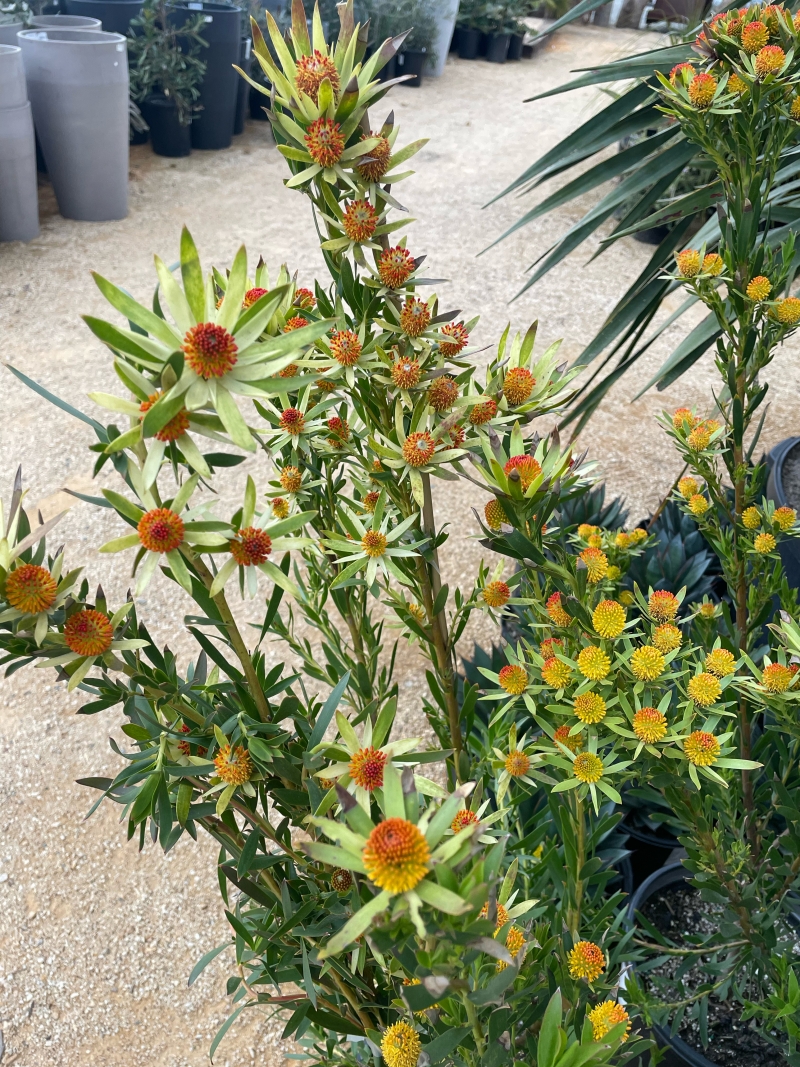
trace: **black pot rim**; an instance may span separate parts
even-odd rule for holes
[[[800,437],[792,437],[783,440],[769,452],[772,463],[771,479],[773,483],[776,498],[775,502],[780,506],[784,506],[787,502],[783,486],[783,479],[782,475],[784,462],[796,444],[800,444]]]
[[[626,833],[635,840],[644,844],[669,851],[680,846],[680,842],[671,832],[667,831],[668,837],[660,836],[654,832],[629,826],[624,816],[619,825],[619,829]]]

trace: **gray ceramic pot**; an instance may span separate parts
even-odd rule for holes
[[[86,221],[107,221],[127,216],[129,128],[128,102],[129,90],[126,41],[122,35],[97,31],[58,29],[27,30],[19,36],[34,122],[61,214],[68,218]]]
[[[24,29],[24,23],[21,21],[17,22],[0,22],[0,44],[17,46],[17,33]]]
[[[25,76],[19,47],[0,44],[0,241],[29,241],[39,234],[36,158],[34,132],[30,104],[27,99]]]
[[[103,28],[100,19],[96,18],[74,15],[51,14],[35,16],[30,19],[31,27],[38,28],[100,30]]]

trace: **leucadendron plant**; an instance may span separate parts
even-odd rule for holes
[[[212,1044],[212,1053],[243,1010],[282,1013],[285,1038],[300,1042],[311,1062],[412,1067],[447,1062],[495,1067],[520,1059],[544,1067],[599,1065],[643,1049],[617,993],[625,935],[605,842],[614,828],[612,811],[574,849],[570,829],[524,798],[529,746],[541,744],[526,708],[503,699],[499,711],[514,753],[474,744],[493,735],[477,685],[466,684],[458,672],[457,644],[473,612],[487,611],[498,625],[506,604],[528,603],[527,570],[546,560],[547,524],[558,507],[591,485],[590,467],[552,436],[532,435],[533,420],[560,411],[571,395],[571,375],[552,348],[535,352],[536,325],[519,336],[506,330],[480,373],[469,341],[475,322],[443,306],[423,268],[420,239],[398,232],[408,227],[394,189],[422,142],[406,144],[383,102],[392,85],[375,77],[402,43],[391,39],[365,61],[366,27],[355,25],[351,3],[340,5],[341,32],[331,45],[297,0],[286,39],[268,15],[269,43],[254,26],[255,53],[271,88],[264,99],[292,187],[311,200],[329,277],[314,284],[283,267],[270,279],[264,261],[240,250],[229,268],[205,270],[187,229],[174,270],[156,257],[157,291],[139,301],[118,283],[95,277],[114,314],[85,321],[107,350],[120,385],[110,393],[87,388],[95,416],[73,409],[17,371],[37,392],[67,408],[94,431],[95,474],[111,477],[87,503],[108,509],[118,529],[100,551],[128,558],[133,579],[129,599],[114,607],[44,542],[50,523],[32,530],[16,483],[0,540],[0,643],[9,672],[29,663],[56,669],[69,688],[85,694],[84,715],[121,707],[128,746],[115,779],[86,778],[102,802],[119,804],[129,837],[167,849],[203,831],[219,844],[218,875],[231,938],[208,946],[189,981],[220,953],[230,953],[232,1013]],[[519,530],[504,536],[522,563],[514,576],[488,562],[466,590],[443,585],[440,557],[449,539],[434,510],[435,485],[462,479],[494,495],[498,528],[511,515]],[[137,613],[137,599],[151,582],[176,583],[191,605],[184,623],[197,651],[185,664],[154,642]],[[435,742],[425,744],[402,729],[390,628],[428,659],[427,688],[421,699]],[[216,490],[239,484],[239,504],[224,506]],[[267,667],[266,641],[279,642],[281,663]]]

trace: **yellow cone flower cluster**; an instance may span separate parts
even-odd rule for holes
[[[604,600],[599,603],[593,611],[592,620],[594,628],[600,636],[609,639],[616,638],[623,631],[626,620],[626,614],[622,605],[613,600]]]
[[[583,978],[590,982],[594,982],[602,974],[606,967],[605,955],[600,947],[591,941],[578,941],[570,951],[568,955],[568,965],[570,976],[576,980]]]
[[[582,674],[587,678],[594,681],[603,679],[609,674],[611,663],[609,656],[601,649],[595,646],[589,646],[581,650],[577,660],[578,666]]]

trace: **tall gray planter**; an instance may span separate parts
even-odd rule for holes
[[[35,127],[62,216],[83,221],[106,221],[124,218],[127,214],[129,126],[128,108],[129,86],[126,41],[122,35],[97,31],[57,29],[27,30],[19,35]]]
[[[16,38],[18,33],[25,28],[23,21],[9,22],[4,22],[0,21],[0,44],[16,46],[17,42]]]
[[[51,14],[34,16],[30,19],[31,27],[36,28],[100,30],[103,28],[101,20],[97,18],[74,15]]]
[[[35,145],[31,106],[27,98],[25,77],[20,47],[0,44],[0,241],[28,241],[39,235],[37,178]]]
[[[443,0],[436,14],[437,35],[433,47],[436,56],[435,61],[429,58],[426,68],[426,74],[437,77],[443,74],[453,34],[460,4],[460,0]]]

